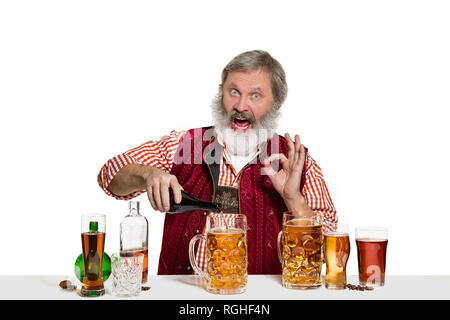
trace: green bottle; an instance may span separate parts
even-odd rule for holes
[[[81,253],[77,258],[75,262],[74,268],[75,274],[79,281],[83,282],[85,275],[84,262],[83,258],[83,254]],[[103,254],[102,273],[102,277],[104,283],[109,277],[111,273],[111,262],[110,258],[106,252],[104,252]],[[89,225],[90,232],[94,233],[98,231],[98,222],[94,221],[91,221]]]

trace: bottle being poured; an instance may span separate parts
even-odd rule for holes
[[[219,213],[220,217],[224,224],[226,229],[228,229],[228,226],[223,214],[222,210],[222,206],[220,203],[201,200],[195,197],[191,194],[181,189],[182,198],[179,204],[175,202],[172,189],[170,189],[170,210],[166,213],[173,214],[181,214],[192,211],[196,210],[209,211]]]

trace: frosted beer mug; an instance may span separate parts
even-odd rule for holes
[[[359,282],[363,285],[379,287],[384,286],[385,280],[386,252],[388,240],[388,231],[386,228],[370,227],[360,227],[356,229],[355,236],[357,247],[358,260],[359,278]]]
[[[206,291],[217,294],[236,294],[245,292],[247,281],[247,225],[246,216],[242,214],[223,214],[212,213],[207,217],[206,226],[206,235],[198,234],[191,239],[189,246],[189,252],[190,262],[196,273],[206,280]],[[195,243],[200,240],[206,241],[206,272],[199,267],[195,256],[194,249]]]
[[[320,214],[310,218],[305,218],[299,217],[291,212],[287,212],[283,214],[282,229],[278,235],[277,248],[280,261],[282,265],[282,286],[287,288],[296,289],[306,289],[321,287],[322,249],[321,251],[322,241],[322,227]]]

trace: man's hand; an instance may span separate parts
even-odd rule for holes
[[[121,169],[115,176],[108,187],[109,190],[114,194],[120,196],[124,196],[139,190],[146,190],[148,198],[154,210],[163,212],[167,212],[170,208],[170,197],[169,188],[172,188],[175,202],[180,203],[182,198],[181,191],[183,189],[175,176],[155,167],[148,166],[137,164],[129,164]]]
[[[147,195],[153,209],[161,212],[165,212],[169,211],[170,207],[170,193],[169,188],[173,189],[174,199],[175,203],[180,203],[182,198],[181,191],[183,189],[175,176],[167,173],[162,170],[155,168],[152,173],[146,178],[145,182],[145,186],[147,191]]]
[[[300,142],[300,137],[296,134],[294,143],[288,133],[284,134],[288,144],[288,158],[283,154],[273,154],[264,160],[265,172],[269,177],[275,189],[282,197],[289,211],[301,211],[302,215],[311,215],[312,211],[307,205],[305,200],[300,191],[300,188],[303,168],[305,161],[305,151],[304,147]],[[277,172],[272,168],[271,163],[275,160],[279,160],[282,168]]]

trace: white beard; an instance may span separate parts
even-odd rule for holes
[[[231,128],[230,127],[232,119],[229,118],[226,113],[222,103],[222,97],[220,91],[213,101],[212,106],[213,120],[216,133],[225,144],[230,153],[237,156],[248,156],[256,152],[257,148],[262,144],[271,139],[275,134],[280,114],[279,110],[273,107],[263,118],[252,123],[252,128],[247,130],[244,132],[236,131]]]
[[[216,132],[218,136],[225,144],[229,152],[234,155],[239,156],[248,156],[256,152],[257,148],[262,144],[272,138],[275,133],[275,129],[250,129],[245,132],[238,132],[230,128],[221,129],[215,128]]]

